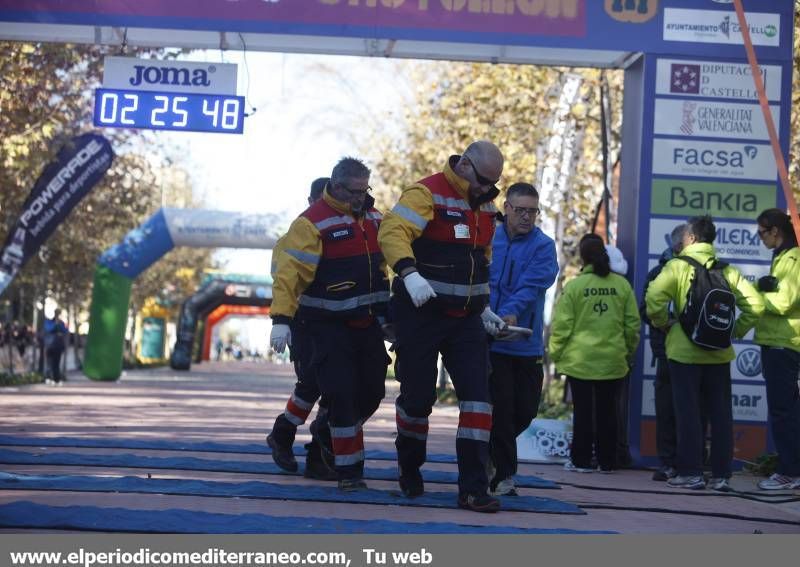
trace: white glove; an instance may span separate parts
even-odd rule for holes
[[[289,325],[283,324],[273,324],[270,336],[270,343],[273,350],[281,354],[285,349],[287,345],[291,348],[291,333]]]
[[[437,296],[435,292],[426,279],[421,276],[418,272],[411,272],[402,278],[405,286],[415,307],[420,307],[432,298]]]
[[[497,315],[491,311],[490,307],[487,305],[481,315],[482,322],[487,333],[492,336],[496,336],[501,330],[507,326],[506,322]]]

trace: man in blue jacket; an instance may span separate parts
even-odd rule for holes
[[[534,225],[539,212],[539,195],[533,185],[526,183],[516,183],[508,188],[504,207],[505,215],[503,224],[496,230],[493,242],[493,257],[490,269],[490,307],[509,325],[533,329],[533,335],[523,340],[509,341],[495,340],[491,346],[490,358],[492,369],[490,377],[490,389],[493,408],[490,453],[495,469],[494,478],[490,478],[490,488],[495,495],[515,495],[513,476],[517,470],[516,437],[526,429],[537,414],[543,382],[543,314],[546,290],[553,284],[559,271],[554,241]]]

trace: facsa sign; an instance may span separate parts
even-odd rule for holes
[[[237,66],[233,64],[187,62],[189,61],[140,59],[125,57],[106,57],[104,65],[103,86],[108,89],[130,90],[147,90],[151,91],[235,95],[237,86]]]
[[[731,44],[743,45],[743,38],[736,13],[732,11],[665,8],[664,15],[663,39],[668,41]],[[780,14],[747,12],[746,17],[751,38],[754,45],[759,45],[777,47],[780,43]]]
[[[744,101],[757,101],[758,97],[751,71],[751,67],[747,64],[710,61],[659,59],[657,63],[656,90],[657,95],[677,95],[732,99]],[[781,66],[764,65],[760,68],[768,100],[779,101],[781,96]]]
[[[653,140],[653,174],[671,175],[771,181],[776,181],[777,171],[773,153],[769,145],[742,143],[699,141],[688,139],[668,139],[658,138]]]
[[[769,136],[760,106],[756,104],[731,103],[697,100],[657,99],[655,109],[654,132],[658,134],[693,137],[734,138],[754,140],[768,140]],[[777,131],[779,124],[779,107],[771,104],[770,109]]]

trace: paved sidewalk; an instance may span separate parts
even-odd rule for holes
[[[0,489],[0,505],[22,501],[55,506],[74,505],[154,511],[177,509],[230,514],[254,513],[282,517],[330,518],[418,523],[439,522],[476,526],[510,526],[523,528],[612,531],[622,533],[800,533],[800,490],[779,495],[759,495],[753,477],[737,474],[732,483],[741,495],[672,489],[650,480],[650,471],[621,471],[611,475],[569,473],[551,464],[524,464],[519,473],[559,482],[562,490],[521,488],[522,495],[553,498],[580,506],[587,515],[571,515],[504,512],[494,515],[481,515],[457,509],[307,501],[264,500],[158,494],[97,493]],[[186,442],[214,442],[232,444],[262,444],[265,434],[284,404],[294,382],[291,366],[240,362],[212,363],[195,365],[189,373],[164,369],[128,372],[118,382],[93,382],[73,372],[63,388],[40,385],[0,389],[0,435],[35,438],[94,438]],[[322,483],[281,475],[64,465],[18,465],[0,463],[2,473],[123,476],[212,480],[231,482],[256,481],[318,487]],[[272,462],[268,455],[121,449],[75,448],[0,445],[0,449],[41,453],[131,454],[162,457],[173,456]],[[366,450],[393,451],[395,382],[387,382],[387,396],[377,414],[365,425]],[[436,407],[430,421],[429,454],[453,453],[458,410],[453,406]],[[393,481],[370,481],[370,489],[397,490]],[[455,504],[455,485],[436,484],[435,491],[452,491]],[[455,471],[454,464],[431,464],[428,468]],[[299,428],[298,443],[308,440],[307,426]],[[395,467],[393,462],[373,461],[368,466]]]

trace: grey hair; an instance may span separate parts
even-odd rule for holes
[[[680,244],[686,231],[688,227],[685,223],[681,223],[675,227],[672,231],[670,235],[671,243],[673,247]]]
[[[369,177],[372,171],[359,159],[352,157],[343,157],[335,166],[331,174],[331,184],[341,184],[350,179],[355,179]]]

